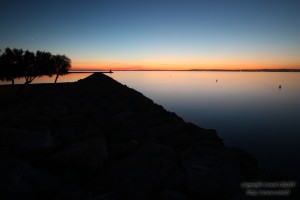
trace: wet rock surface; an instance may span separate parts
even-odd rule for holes
[[[75,83],[63,84],[51,87],[47,86],[48,90],[31,98],[28,94],[24,100],[12,103],[7,107],[3,107],[0,116],[0,175],[0,199],[47,199],[51,200],[72,199],[111,200],[148,200],[157,199],[161,200],[214,199],[247,199],[240,186],[242,181],[262,179],[263,173],[257,166],[255,159],[242,150],[235,148],[227,148],[214,130],[201,128],[191,123],[187,123],[175,114],[167,111],[140,93],[123,85],[100,73],[96,73]]]

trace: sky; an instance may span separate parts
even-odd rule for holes
[[[72,61],[72,70],[92,70],[111,69],[136,70],[217,69],[250,69],[273,68],[300,68],[300,0],[183,0],[89,0],[81,1],[47,0],[10,0],[0,5],[0,46],[2,50],[7,47],[27,49],[31,51],[41,50],[50,52],[54,54],[66,54]]]

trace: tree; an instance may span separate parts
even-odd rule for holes
[[[28,84],[32,82],[39,74],[36,67],[36,59],[35,54],[27,50],[26,50],[24,54],[24,57],[22,65],[22,69],[20,71],[20,76],[24,77],[26,81],[25,84]]]
[[[49,52],[41,51],[37,51],[35,55],[36,59],[35,60],[34,68],[36,72],[36,76],[41,76],[46,75],[51,77],[54,73],[55,69],[54,56]]]
[[[59,75],[63,75],[68,74],[69,69],[71,68],[71,61],[67,56],[63,55],[55,55],[54,57],[53,55],[54,65],[54,74],[56,74],[55,82],[53,83],[56,83],[59,76]]]
[[[1,60],[0,79],[6,81],[12,81],[12,85],[14,85],[14,81],[16,78],[20,78],[19,73],[20,70],[22,65],[23,60],[23,56],[24,52],[22,49],[13,49],[13,50],[8,47],[7,47],[4,52],[5,53],[1,54]]]
[[[67,56],[63,55],[57,55],[53,56],[50,52],[41,51],[37,51],[36,53],[31,52],[27,50],[25,52],[21,49],[11,49],[7,47],[4,52],[0,54],[0,80],[8,81],[12,81],[13,86],[15,78],[22,78],[22,76],[26,80],[24,85],[31,83],[36,77],[45,75],[49,76],[56,75],[55,83],[56,83],[59,75],[66,75],[71,67],[71,60]]]
[[[3,81],[5,80],[4,69],[5,69],[4,62],[4,55],[0,49],[0,80]]]

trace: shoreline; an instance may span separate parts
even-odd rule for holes
[[[67,74],[65,75],[67,76],[71,74],[91,74],[96,73],[111,74],[115,72],[200,72],[198,73],[205,72],[217,72],[215,73],[222,72],[226,72],[231,73],[229,72],[236,73],[256,73],[254,72],[263,73],[296,73],[300,72],[300,69],[290,69],[270,70],[266,69],[252,70],[221,70],[217,69],[215,70],[211,69],[213,70],[115,70],[111,71],[95,70],[72,70]],[[49,80],[54,78],[52,77],[48,77],[46,74],[45,76],[41,76],[36,78],[30,85],[37,84],[46,84],[48,83],[38,82],[34,82],[39,79],[46,78],[45,80],[49,79]],[[64,77],[60,75],[57,83],[72,83],[77,81],[75,80],[68,81],[66,82],[60,82]],[[0,86],[11,85],[11,81],[0,81]],[[19,79],[15,79],[17,80],[15,84],[16,85],[22,85],[25,83],[21,82],[18,82],[18,80],[23,79],[25,78],[21,78]],[[48,82],[51,83],[53,82]]]
[[[25,90],[22,98],[13,100],[0,115],[0,123],[2,143],[1,147],[2,157],[1,161],[5,170],[0,171],[3,178],[1,183],[8,184],[7,191],[3,195],[10,195],[14,194],[34,199],[45,198],[50,199],[61,198],[70,195],[80,196],[84,199],[146,199],[212,199],[216,198],[227,199],[245,197],[245,189],[240,186],[242,182],[259,181],[289,181],[288,177],[261,169],[253,157],[241,149],[225,147],[222,140],[214,130],[201,128],[191,123],[187,123],[174,113],[167,111],[140,93],[119,83],[106,75],[99,73],[95,73],[86,78],[73,83],[41,84],[29,85]],[[16,183],[17,178],[23,180],[20,186]],[[38,186],[42,184],[44,188]]]
[[[240,69],[242,70],[236,69],[231,69],[233,70],[227,69],[196,69],[178,70],[138,70],[120,70],[116,69],[118,70],[112,70],[112,72],[117,71],[157,71],[177,71],[184,72],[182,71],[191,72],[300,72],[300,69]],[[68,73],[111,73],[110,71],[98,70],[72,70]]]

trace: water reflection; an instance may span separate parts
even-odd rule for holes
[[[57,83],[70,82],[74,82],[87,77],[88,76],[92,74],[93,73],[70,73],[68,74],[63,76],[59,76]],[[38,77],[30,84],[41,83],[54,83],[55,79],[55,76],[50,77],[46,76],[41,76],[43,77]],[[20,78],[15,80],[15,84],[23,84],[25,83],[25,79],[24,78]],[[0,81],[0,85],[3,84],[11,84],[11,82],[8,82]]]

